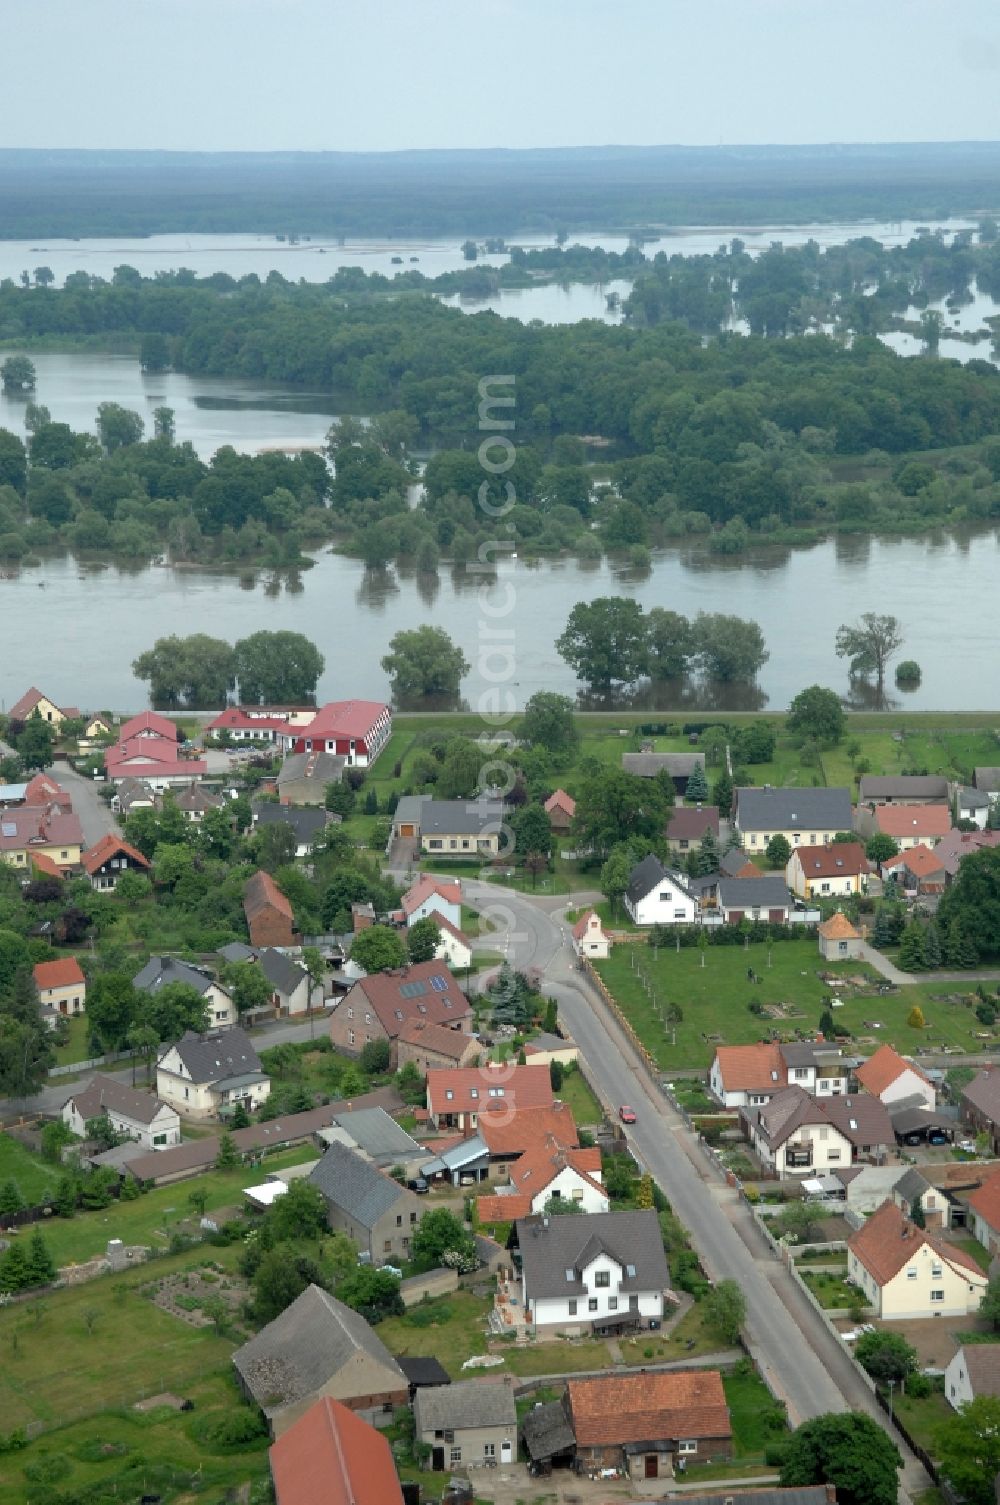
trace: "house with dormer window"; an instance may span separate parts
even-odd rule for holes
[[[551,1335],[556,1329],[570,1334],[636,1331],[662,1321],[665,1295],[669,1289],[669,1273],[656,1211],[651,1209],[593,1214],[589,1216],[533,1217],[519,1220],[515,1226],[521,1262],[521,1306],[531,1328],[541,1335]]]
[[[665,867],[657,856],[650,854],[632,869],[624,897],[625,908],[636,925],[689,925],[694,923],[699,909],[699,902],[684,876]]]
[[[860,1288],[877,1315],[885,1320],[964,1316],[977,1312],[987,1287],[988,1277],[969,1253],[917,1225],[892,1201],[888,1199],[847,1241],[849,1279]]]
[[[483,1067],[460,1067],[429,1070],[427,1074],[427,1111],[434,1128],[472,1132],[477,1128],[481,1117],[500,1114],[507,1118],[525,1109],[551,1106],[553,1102],[550,1074],[528,1065],[491,1064]]]
[[[471,1034],[472,1011],[467,998],[446,965],[437,959],[390,971],[371,974],[356,981],[333,1012],[329,1028],[330,1039],[335,1048],[359,1056],[365,1044],[375,1040],[389,1040],[393,1069],[397,1064],[396,1043],[403,1025],[411,1021],[422,1021]]]
[[[240,1102],[248,1112],[258,1108],[270,1094],[270,1083],[250,1038],[240,1027],[202,1034],[187,1031],[178,1042],[165,1048],[157,1061],[156,1088],[158,1097],[187,1117],[199,1120],[225,1118]]]
[[[884,1164],[895,1145],[895,1135],[887,1108],[880,1100],[865,1093],[847,1096],[813,1097],[801,1087],[793,1085],[776,1094],[764,1105],[741,1109],[741,1124],[766,1173],[781,1179],[810,1176],[863,1161]]]

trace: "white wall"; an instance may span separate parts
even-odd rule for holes
[[[653,925],[690,924],[694,923],[698,907],[692,897],[681,889],[669,874],[651,892],[639,899],[634,907],[626,895],[625,905],[634,922],[639,925]]]
[[[533,1214],[542,1212],[547,1201],[557,1192],[562,1199],[574,1202],[586,1214],[610,1212],[610,1200],[606,1192],[600,1191],[589,1183],[572,1166],[565,1166],[546,1186],[533,1197],[531,1205]]]
[[[438,893],[431,893],[407,918],[407,924],[408,928],[418,921],[432,916],[436,914],[445,918],[457,928],[461,929],[461,905],[450,901]]]

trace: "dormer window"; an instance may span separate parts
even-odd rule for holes
[[[566,1268],[565,1273],[567,1282],[575,1282],[575,1270],[572,1268]]]
[[[478,1090],[479,1089],[474,1087],[470,1089],[470,1097],[477,1100],[479,1095]]]
[[[635,1278],[636,1274],[636,1266],[630,1263],[626,1265],[626,1274],[627,1278]]]

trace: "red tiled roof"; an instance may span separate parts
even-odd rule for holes
[[[477,1198],[476,1207],[479,1224],[502,1222],[514,1222],[531,1214],[531,1198],[526,1194],[515,1193],[507,1195],[491,1194]]]
[[[71,812],[61,811],[56,805],[44,806],[22,806],[3,810],[0,822],[0,852],[29,851],[36,846],[61,847],[81,846],[83,838],[82,830],[78,817]]]
[[[589,1153],[564,1147],[551,1135],[547,1135],[544,1140],[529,1147],[510,1170],[510,1182],[521,1192],[533,1198],[554,1180],[560,1172],[568,1167],[572,1169],[594,1189],[606,1196],[606,1190],[591,1172],[591,1164],[581,1159]]]
[[[981,1185],[969,1196],[969,1206],[994,1230],[1000,1233],[1000,1165],[985,1177]]]
[[[404,914],[408,916],[433,895],[437,894],[452,904],[461,906],[461,888],[459,882],[436,878],[429,874],[423,874],[402,897],[401,904]]]
[[[564,1102],[555,1102],[547,1107],[518,1107],[510,1116],[485,1114],[479,1118],[476,1132],[493,1155],[523,1154],[531,1145],[542,1142],[550,1134],[561,1144],[574,1149],[578,1148],[578,1132],[571,1109]],[[545,1077],[549,1074],[536,1067],[525,1068]]]
[[[559,788],[545,801],[544,806],[545,811],[550,814],[557,810],[561,810],[572,818],[575,814],[576,801],[563,790]]]
[[[161,738],[174,743],[179,740],[179,730],[174,722],[154,711],[147,710],[131,718],[121,725],[118,731],[119,744],[137,736],[145,735],[146,740]]]
[[[575,940],[581,940],[587,931],[590,919],[595,915],[595,911],[589,909],[577,920],[572,929],[572,934]],[[604,934],[602,923],[600,926],[601,933]]]
[[[792,856],[798,860],[806,879],[867,875],[871,870],[862,844],[845,842],[806,847],[797,847]]]
[[[40,874],[51,877],[63,879],[66,875],[63,869],[58,866],[56,862],[44,853],[34,852],[29,855],[33,868]]]
[[[291,922],[294,916],[290,902],[277,886],[272,877],[263,870],[259,870],[248,879],[244,889],[244,910],[249,922],[265,908],[274,908]]]
[[[358,991],[368,1000],[387,1035],[394,1039],[403,1021],[422,1017],[439,1024],[456,1024],[470,1015],[471,1009],[467,999],[446,965],[441,960],[433,960],[394,971],[371,974],[355,983],[348,996]],[[432,979],[439,980],[436,987]]]
[[[398,1041],[426,1050],[430,1053],[449,1057],[458,1061],[473,1042],[472,1036],[419,1017],[406,1020],[398,1027]]]
[[[599,1378],[568,1381],[567,1392],[577,1446],[617,1446],[656,1439],[701,1439],[730,1437],[732,1428],[719,1371],[687,1371],[612,1375]]]
[[[463,1112],[474,1112],[483,1116],[495,1111],[506,1116],[523,1108],[546,1107],[553,1103],[553,1095],[549,1073],[536,1067],[492,1064],[484,1067],[430,1069],[427,1074],[427,1105],[432,1114],[451,1114]]]
[[[33,975],[36,986],[39,990],[85,985],[85,977],[75,956],[36,964],[33,968]]]
[[[69,811],[73,808],[70,794],[52,778],[43,772],[39,772],[28,782],[25,792],[24,804],[28,806],[41,806],[55,804],[63,811]]]
[[[294,729],[297,736],[309,739],[333,739],[337,737],[365,739],[380,718],[389,708],[385,703],[362,700],[347,700],[328,703],[318,709],[314,718],[310,723]]]
[[[907,1070],[912,1071],[930,1086],[930,1080],[922,1070],[912,1062],[904,1059],[889,1045],[883,1045],[856,1070],[857,1078],[866,1091],[875,1096],[880,1096],[885,1089]]]
[[[41,699],[45,698],[51,701],[51,697],[46,696],[33,685],[28,691],[17,700],[7,713],[10,720],[27,720],[32,714]]]
[[[292,1424],[269,1449],[269,1458],[277,1505],[402,1505],[403,1498],[389,1442],[376,1428],[334,1398],[324,1396]]]
[[[718,1046],[716,1053],[723,1086],[725,1091],[762,1091],[775,1092],[786,1083],[786,1069],[777,1043],[761,1043],[747,1046]]]
[[[944,837],[952,828],[951,811],[947,805],[882,805],[875,808],[874,816],[878,831],[897,839],[914,836],[925,837]]]
[[[145,869],[149,869],[151,865],[148,859],[137,849],[123,839],[108,833],[82,855],[82,864],[88,875],[92,876],[111,858],[118,855],[125,855]]]
[[[905,869],[918,878],[942,874],[944,870],[944,862],[933,850],[922,844],[919,844],[882,863],[883,872]]]
[[[678,806],[671,812],[666,831],[667,840],[692,840],[700,842],[708,830],[718,839],[720,827],[719,808],[711,805],[705,805],[700,807]]]
[[[467,947],[471,944],[468,936],[445,916],[435,911],[433,918],[439,929],[445,931]]]
[[[860,933],[841,911],[838,912],[819,925],[818,930],[819,935],[828,940],[853,939],[860,939]]]
[[[229,706],[222,713],[207,724],[206,730],[210,731],[239,729],[244,730],[264,730],[282,731],[288,728],[292,716],[300,713],[298,708],[246,708]]]
[[[927,1231],[916,1226],[893,1201],[886,1201],[861,1227],[848,1237],[848,1247],[881,1287],[893,1279],[925,1243],[939,1258],[960,1269],[964,1275],[975,1273],[985,1285],[986,1277],[977,1262],[957,1246],[945,1243]]]

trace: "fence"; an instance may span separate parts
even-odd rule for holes
[[[50,1079],[79,1073],[113,1064],[122,1061],[132,1059],[132,1052],[127,1050],[107,1054],[81,1061],[67,1063],[50,1068],[47,1074]]]

